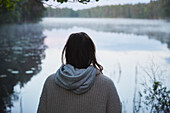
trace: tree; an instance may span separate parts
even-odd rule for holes
[[[170,19],[170,0],[158,0],[159,3],[161,8],[162,17]]]
[[[17,2],[18,2],[23,0],[0,0],[0,8],[5,8],[13,10]],[[77,2],[76,1],[80,3],[86,4],[87,3],[91,1],[89,0],[73,0],[73,2]],[[68,2],[68,0],[52,0],[60,3]],[[41,0],[34,0],[37,1],[43,1]],[[44,1],[48,1],[50,0],[46,0]],[[95,0],[98,1],[100,0]]]
[[[89,0],[73,0],[73,2],[78,1],[76,2],[83,3],[87,3],[91,1]],[[61,2],[59,3],[68,2],[68,0],[67,0],[52,0],[54,1]],[[46,0],[44,1],[48,1],[50,0]],[[100,0],[95,0],[98,1]]]
[[[2,8],[13,9],[15,5],[19,0],[0,0],[0,8]]]
[[[43,5],[40,1],[41,0],[21,0],[17,2],[16,2],[13,8],[14,9],[9,9],[5,7],[6,6],[0,8],[0,24],[4,24],[17,23],[32,22],[36,22],[40,20],[43,16],[43,13],[45,9]]]

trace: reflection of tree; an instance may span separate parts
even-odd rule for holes
[[[41,60],[45,58],[45,56],[44,52],[46,47],[44,44],[44,38],[45,38],[42,34],[42,27],[37,25],[14,25],[10,26],[4,26],[0,28],[0,112],[3,113],[10,111],[10,108],[13,106],[12,101],[19,99],[17,95],[14,91],[14,86],[18,84],[19,83],[21,88],[22,87],[23,87],[25,83],[26,83],[35,75],[41,71]]]
[[[70,29],[76,27],[92,29],[92,30],[106,32],[110,33],[115,33],[132,34],[142,36],[148,36],[149,39],[152,39],[157,40],[164,44],[167,44],[167,46],[170,50],[170,34],[169,30],[167,33],[166,29],[169,29],[169,27],[162,24],[159,25],[159,21],[157,26],[157,24],[147,24],[149,25],[141,24],[142,22],[148,22],[144,20],[135,20],[137,23],[133,22],[135,23],[132,22],[133,20],[130,20],[130,21],[128,19],[122,20],[120,18],[120,23],[116,23],[100,24],[100,22],[105,22],[102,20],[95,20],[97,22],[92,22],[90,21],[94,21],[93,19],[85,21],[83,19],[77,20],[71,19],[71,22],[66,22],[68,21],[67,19],[64,21],[60,21],[57,19],[55,19],[59,21],[55,24],[53,23],[57,21],[55,21],[52,19],[46,18],[48,19],[44,19],[42,23],[45,28],[49,30],[56,29]],[[131,24],[125,24],[129,21],[133,23]],[[118,20],[116,19],[115,19],[116,22]],[[168,25],[169,25],[168,21],[167,24]],[[160,28],[164,28],[163,30]],[[114,19],[112,20],[114,21]],[[83,20],[83,24],[82,22]],[[124,23],[125,21],[126,23]]]
[[[154,39],[159,41],[163,44],[167,44],[167,48],[169,48],[170,50],[170,33],[164,33],[159,32],[155,33],[149,33],[147,34],[149,38],[150,39]]]

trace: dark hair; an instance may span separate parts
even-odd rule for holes
[[[70,64],[76,68],[82,69],[80,68],[86,68],[92,64],[96,69],[100,70],[101,73],[103,69],[103,67],[97,62],[96,57],[96,53],[95,46],[93,42],[89,36],[85,33],[83,32],[79,32],[81,33],[74,33],[70,35],[62,52],[62,56],[61,58],[63,66],[64,64],[63,58],[65,53],[66,63],[66,64]]]

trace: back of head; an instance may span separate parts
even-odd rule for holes
[[[95,46],[93,42],[89,36],[85,33],[83,32],[79,32],[81,33],[74,33],[70,35],[67,41],[65,46],[64,47],[62,54],[62,62],[64,65],[63,61],[63,57],[65,52],[66,64],[70,64],[76,68],[82,69],[80,68],[86,68],[92,64],[95,68],[98,68],[101,72],[103,69],[103,67],[99,64],[97,63],[96,59],[95,50]]]

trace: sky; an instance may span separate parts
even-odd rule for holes
[[[59,4],[61,3],[53,2],[53,0],[49,0],[48,2],[43,2],[45,3],[44,6],[51,6],[53,8],[70,8],[74,10],[77,10],[90,8],[98,6],[109,5],[125,4],[129,4],[144,3],[149,3],[150,0],[100,0],[97,2],[94,0],[89,0],[92,1],[86,4],[84,4],[76,2],[71,2],[74,0],[67,0],[70,2]]]

